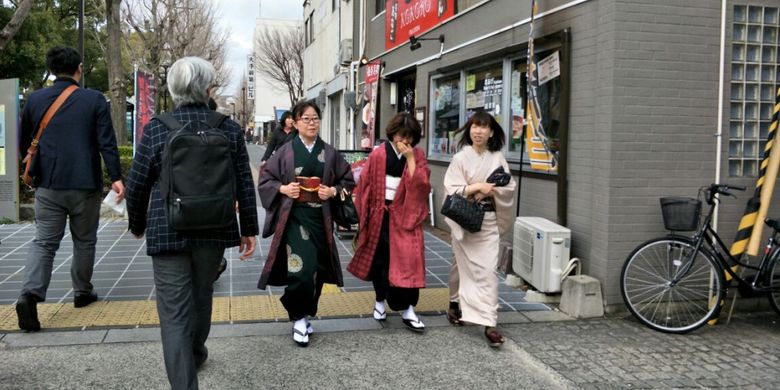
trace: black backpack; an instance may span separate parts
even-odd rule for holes
[[[162,114],[156,118],[170,129],[162,156],[162,165],[160,175],[160,190],[169,226],[176,231],[189,231],[226,228],[235,220],[236,181],[230,142],[224,130],[219,128],[227,117],[216,112],[211,112],[206,122],[192,121],[182,124],[169,114]]]

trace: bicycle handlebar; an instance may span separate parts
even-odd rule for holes
[[[723,194],[729,196],[734,196],[734,194],[730,192],[730,190],[745,191],[747,187],[727,184],[711,184],[707,191],[707,203],[711,205],[714,203],[714,197],[718,194]]]

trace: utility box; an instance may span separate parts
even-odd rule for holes
[[[603,317],[604,311],[600,282],[591,276],[583,275],[568,276],[563,282],[562,288],[562,292],[559,309],[573,317],[578,318],[586,318]]]
[[[543,218],[535,217],[518,217],[514,224],[512,263],[513,272],[522,278],[540,292],[547,293],[557,293],[561,291],[561,275],[569,260],[571,241],[571,233],[569,229]]]

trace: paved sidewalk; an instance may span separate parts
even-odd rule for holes
[[[522,389],[717,388],[776,389],[780,379],[780,317],[773,313],[739,314],[730,324],[703,328],[687,335],[667,335],[650,330],[628,317],[575,321],[556,312],[500,313],[500,326],[508,340],[500,350],[488,348],[481,332],[483,328],[474,326],[452,327],[443,316],[424,316],[428,329],[424,336],[405,330],[397,314],[390,316],[384,325],[370,319],[350,318],[312,321],[315,331],[309,348],[299,348],[290,340],[288,323],[216,325],[207,344],[210,350],[209,360],[199,376],[202,389],[298,388],[305,389],[388,389],[409,388],[432,389]],[[14,333],[0,336],[0,389],[43,388],[74,389],[163,389],[167,387],[159,339],[159,327],[68,332],[48,331],[30,334]]]
[[[507,334],[523,349],[562,376],[586,389],[623,388],[707,388],[776,389],[780,387],[780,316],[773,312],[765,313],[741,314],[734,317],[729,325],[706,326],[687,335],[672,335],[657,332],[643,326],[629,316],[617,318],[549,323],[531,323],[507,328]]]

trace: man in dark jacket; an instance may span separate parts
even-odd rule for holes
[[[255,250],[256,236],[259,232],[254,185],[249,164],[249,159],[240,126],[228,118],[218,127],[229,140],[235,178],[239,220],[234,217],[227,228],[189,232],[175,230],[169,225],[159,183],[163,154],[170,129],[156,117],[146,125],[127,180],[127,205],[130,232],[139,239],[145,234],[147,253],[152,259],[158,315],[160,320],[165,367],[172,389],[198,389],[197,371],[207,360],[208,350],[205,344],[210,330],[212,310],[213,286],[225,249],[238,246],[241,260],[247,260]],[[210,91],[216,76],[213,66],[205,60],[197,57],[185,57],[178,60],[168,69],[167,85],[176,109],[169,114],[184,126],[196,122],[206,123],[213,112],[207,106]]]
[[[119,202],[124,195],[118,151],[108,103],[102,94],[96,91],[78,88],[68,97],[43,131],[38,144],[38,149],[30,170],[35,190],[36,235],[28,254],[25,277],[16,308],[20,330],[35,331],[40,329],[36,304],[45,300],[52,273],[53,262],[68,220],[73,242],[71,273],[75,308],[84,307],[97,300],[91,281],[93,270],[103,184],[102,179],[101,155]],[[75,49],[67,47],[54,47],[47,54],[47,67],[57,77],[52,86],[31,93],[22,113],[20,144],[20,151],[26,151],[32,142],[43,116],[58,96],[69,86],[77,85],[82,73],[80,55]]]

